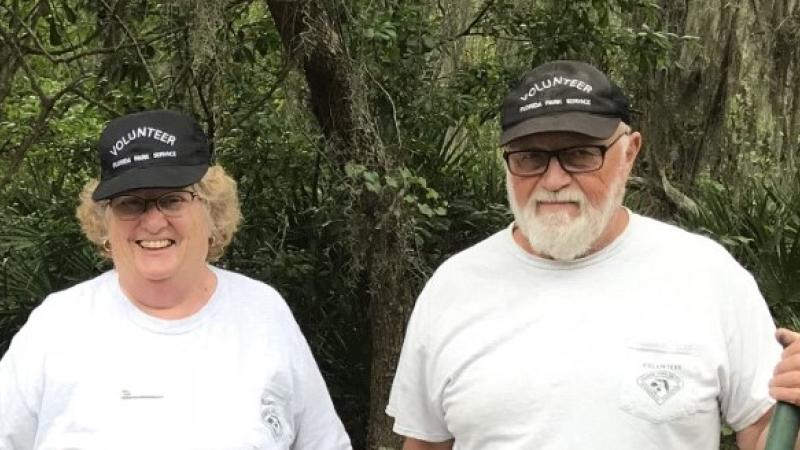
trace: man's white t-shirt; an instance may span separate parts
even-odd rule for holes
[[[738,431],[758,420],[775,402],[768,396],[768,382],[781,350],[774,338],[774,323],[753,279],[722,247],[710,240],[632,213],[628,228],[610,246],[591,256],[570,262],[551,261],[527,254],[513,240],[510,227],[447,260],[435,273],[421,293],[410,321],[386,413],[395,418],[395,433],[434,443],[454,439],[457,450],[526,449],[702,450],[719,448],[720,417]]]
[[[126,298],[119,286],[117,273],[112,271],[52,295],[36,308],[0,363],[0,450],[128,449],[155,450],[350,449],[349,442],[309,348],[284,300],[272,287],[232,272],[212,268],[218,280],[216,292],[201,311],[183,320],[162,320],[143,313]]]

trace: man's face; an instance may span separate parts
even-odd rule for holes
[[[585,144],[613,144],[606,153],[603,167],[593,172],[570,174],[561,167],[556,159],[552,158],[546,171],[540,175],[523,177],[507,173],[507,186],[509,201],[518,228],[527,240],[535,253],[558,260],[571,260],[602,248],[613,240],[624,228],[626,217],[620,208],[624,194],[625,183],[641,144],[640,133],[624,134],[629,128],[622,123],[615,133],[604,141],[573,133],[541,133],[528,136],[509,142],[506,151],[534,149],[550,151]]]

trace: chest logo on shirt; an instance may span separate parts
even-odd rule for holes
[[[261,417],[263,423],[270,431],[275,441],[280,442],[284,434],[284,425],[282,419],[283,414],[282,401],[266,389],[262,396],[261,402],[262,406]]]
[[[645,373],[638,377],[637,383],[658,405],[662,405],[676,394],[683,388],[684,384],[683,380],[673,372],[668,370],[656,370]]]

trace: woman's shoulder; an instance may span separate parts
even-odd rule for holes
[[[78,283],[47,295],[31,312],[23,328],[27,333],[35,335],[59,336],[62,332],[66,332],[75,327],[81,327],[82,320],[93,315],[92,310],[98,306],[97,298],[106,298],[109,284],[116,276],[112,270],[91,279]]]
[[[236,323],[240,333],[252,332],[258,334],[269,334],[272,340],[287,339],[293,343],[301,333],[293,314],[287,303],[278,291],[266,283],[239,273],[228,270],[212,268],[219,278],[218,291],[219,313],[216,319]]]
[[[265,282],[233,270],[216,267],[212,266],[212,269],[217,276],[223,279],[223,281],[228,288],[246,292],[250,291],[258,295],[267,295],[273,297],[281,297],[280,293],[273,287]]]
[[[91,308],[95,300],[99,296],[107,296],[109,293],[109,289],[116,278],[116,273],[112,270],[101,274],[88,280],[82,281],[50,294],[34,309],[34,313],[39,315],[46,316],[54,315],[57,317],[64,317],[64,315],[71,315],[80,314]]]
[[[262,281],[234,271],[215,267],[211,268],[219,278],[220,284],[224,294],[231,300],[242,306],[249,308],[264,308],[285,310],[287,313],[289,310],[283,297],[274,287]]]

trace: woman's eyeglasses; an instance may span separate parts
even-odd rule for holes
[[[111,199],[109,204],[114,215],[121,220],[134,220],[138,218],[147,211],[149,204],[154,204],[159,211],[166,216],[171,217],[180,216],[187,208],[194,198],[199,197],[196,192],[179,190],[167,192],[159,196],[151,198],[145,198],[134,195],[120,195]]]

